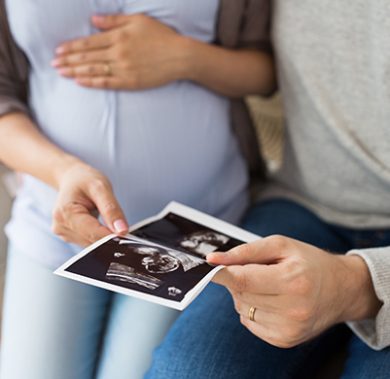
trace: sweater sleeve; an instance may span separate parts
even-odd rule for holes
[[[27,87],[28,65],[27,61],[22,52],[18,47],[12,37],[10,32],[4,5],[4,1],[0,0],[0,75],[0,117],[8,113],[15,112],[29,113],[26,101]]]
[[[271,51],[270,35],[271,13],[271,0],[221,0],[217,33],[219,43],[224,46],[230,48],[254,48]]]
[[[376,350],[380,350],[390,346],[390,247],[385,247],[381,248],[377,248],[348,251],[348,255],[358,255],[364,259],[369,269],[376,294],[379,299],[383,304],[375,319],[371,319],[360,321],[347,323],[354,333],[362,339],[367,345]]]

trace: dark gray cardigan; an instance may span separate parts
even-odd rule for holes
[[[269,32],[269,27],[271,7],[270,0],[221,0],[220,6],[219,21],[217,29],[217,43],[228,48],[238,48],[249,47],[270,51]],[[9,30],[4,0],[0,0],[0,116],[13,112],[20,112],[29,113],[27,102],[28,90],[28,62],[23,53],[16,45]],[[231,100],[231,112],[232,126],[236,134],[252,175],[258,178],[264,177],[265,171],[263,162],[260,157],[256,134],[248,109],[243,100]]]

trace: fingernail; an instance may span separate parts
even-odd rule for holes
[[[126,232],[128,231],[128,227],[127,223],[123,220],[116,220],[113,224],[115,231],[115,232],[119,233]]]
[[[94,21],[97,22],[103,22],[105,21],[105,17],[103,16],[98,15],[94,15],[93,18]]]
[[[206,260],[211,262],[217,260],[220,256],[222,254],[218,253],[210,253],[206,256]]]
[[[88,86],[88,82],[84,79],[80,78],[76,78],[75,81],[75,83],[81,86]]]
[[[56,47],[55,53],[57,54],[61,54],[65,53],[66,50],[65,47],[61,46],[60,45],[57,49]]]
[[[51,61],[51,66],[56,68],[61,66],[61,61],[59,59],[55,59]]]
[[[65,68],[61,68],[63,69],[59,69],[58,71],[60,75],[65,76],[69,76],[70,74],[70,70]]]

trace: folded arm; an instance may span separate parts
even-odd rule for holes
[[[137,90],[161,86],[176,80],[191,80],[223,95],[231,97],[241,97],[252,94],[268,95],[275,90],[275,77],[273,59],[271,53],[254,49],[229,49],[215,45],[204,43],[177,33],[172,29],[154,19],[144,15],[116,15],[92,18],[93,25],[103,31],[89,37],[68,42],[59,46],[53,64],[63,76],[75,79],[80,85],[89,87]]]

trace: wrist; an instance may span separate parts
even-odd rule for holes
[[[180,53],[178,61],[177,69],[178,75],[178,79],[182,80],[186,80],[197,81],[197,72],[199,65],[199,55],[200,43],[192,38],[179,35],[177,42],[177,48]]]
[[[382,304],[376,295],[369,269],[363,258],[355,255],[351,255],[349,256],[337,256],[343,267],[343,273],[340,278],[340,282],[341,286],[340,290],[343,300],[343,309],[340,322],[355,321],[373,318],[376,316]]]
[[[54,188],[58,190],[60,188],[64,178],[69,172],[77,166],[86,165],[76,157],[68,154],[64,154],[57,158],[57,162],[53,162],[54,171],[53,172],[53,184]]]

